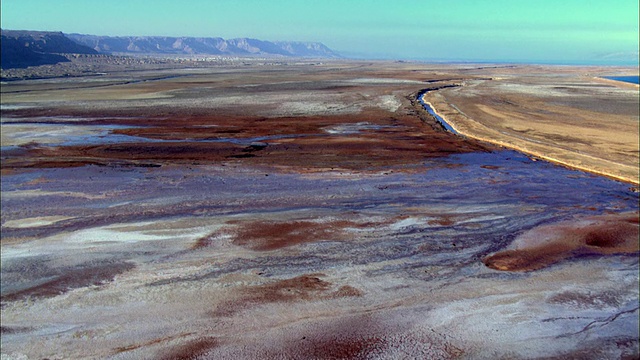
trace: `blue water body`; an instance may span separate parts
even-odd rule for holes
[[[438,122],[448,131],[454,134],[459,134],[453,127],[444,120],[441,116],[437,115],[437,114],[433,108],[423,100],[423,95],[425,94],[421,94],[418,96],[418,100],[425,110],[434,117],[435,117]]]
[[[612,76],[606,77],[604,78],[608,79],[625,82],[636,84],[640,84],[640,76],[636,76]]]

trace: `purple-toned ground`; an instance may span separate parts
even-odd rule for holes
[[[638,358],[638,194],[632,185],[538,161],[522,154],[447,133],[415,102],[418,92],[464,79],[481,81],[466,68],[399,63],[311,63],[282,66],[253,65],[128,72],[103,77],[18,81],[2,85],[2,359],[38,358],[61,359],[226,359],[551,358]]]

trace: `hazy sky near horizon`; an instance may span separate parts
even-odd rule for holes
[[[256,0],[181,0],[120,0],[100,1],[78,0],[1,0],[1,25],[3,29],[61,31],[65,32],[115,36],[134,35],[219,37],[227,38],[248,37],[267,40],[319,41],[348,57],[467,61],[513,61],[568,63],[611,62],[638,62],[638,0],[426,0],[422,1],[394,0],[323,0],[319,1],[285,0],[260,1]]]

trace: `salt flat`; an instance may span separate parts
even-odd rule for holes
[[[435,358],[633,358],[638,356],[638,194],[631,169],[637,171],[637,125],[637,90],[591,80],[603,69],[463,66],[404,63],[335,61],[320,64],[310,61],[273,66],[256,63],[207,67],[126,71],[110,74],[99,82],[83,78],[16,81],[2,84],[2,103],[2,358],[126,359]],[[600,163],[579,159],[590,173],[556,165],[473,137],[527,150],[533,145],[551,157],[587,155]],[[417,95],[426,88],[436,109],[471,136],[449,134],[418,104]],[[625,182],[597,175],[602,164],[615,164],[604,169]],[[606,114],[607,129],[599,130]]]

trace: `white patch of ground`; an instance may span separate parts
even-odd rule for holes
[[[269,113],[273,115],[282,116],[302,116],[325,115],[333,115],[354,114],[360,112],[360,106],[352,104],[310,101],[306,102],[286,102],[279,105],[277,109]]]
[[[343,134],[341,135],[350,134],[356,134],[366,130],[376,130],[382,128],[389,127],[387,126],[383,126],[372,124],[368,122],[360,122],[356,123],[348,124],[350,123],[341,124],[329,127],[323,128],[324,131],[331,134]]]
[[[33,108],[34,106],[23,105],[11,104],[0,104],[0,110],[17,110],[22,109]]]
[[[4,123],[1,127],[0,142],[0,146],[18,146],[30,143],[49,144],[57,144],[66,141],[71,137],[86,136],[95,136],[106,135],[107,131],[103,128],[94,126],[72,126],[61,124],[62,125],[20,124],[8,124]]]
[[[24,197],[56,196],[75,197],[90,199],[103,199],[107,197],[107,194],[95,195],[80,192],[60,191],[45,191],[38,189],[33,190],[19,190],[2,192],[2,198],[12,198],[12,199]]]
[[[2,258],[7,259],[40,255],[63,255],[68,252],[84,251],[93,252],[98,250],[107,251],[111,248],[122,250],[122,246],[134,246],[139,243],[148,242],[159,242],[168,241],[168,245],[155,245],[164,248],[171,248],[182,249],[185,244],[204,236],[219,228],[218,224],[208,224],[196,221],[187,223],[183,218],[171,221],[164,220],[160,221],[116,224],[79,230],[69,233],[62,233],[36,240],[3,247]]]
[[[400,101],[393,95],[385,95],[378,97],[378,107],[388,111],[393,112],[397,111],[401,106],[402,105]]]
[[[6,221],[3,225],[3,227],[12,228],[26,228],[47,226],[55,223],[73,218],[74,217],[58,216],[42,216],[44,217],[24,218],[25,219],[10,220]]]
[[[579,90],[585,89],[585,86],[564,84],[560,83],[556,85],[529,85],[523,84],[503,83],[497,87],[499,90],[511,93],[519,93],[539,97],[574,97],[581,95],[570,89]],[[615,88],[611,88],[601,89],[597,91],[601,94],[632,95],[637,95],[637,89]],[[593,96],[592,94],[584,93],[583,96]]]
[[[389,78],[356,78],[358,79],[345,80],[344,83],[357,84],[425,84],[420,81],[403,79]]]
[[[391,229],[395,231],[405,228],[424,224],[425,220],[418,218],[411,217],[413,218],[409,218],[401,220],[391,225],[390,228]]]

